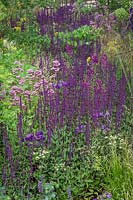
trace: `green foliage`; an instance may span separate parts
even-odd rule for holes
[[[9,1],[7,0],[1,0],[0,3],[2,4],[6,7],[9,5]]]
[[[50,183],[42,183],[42,189],[41,193],[43,193],[40,200],[52,200],[56,199],[56,193],[54,191],[54,186]]]
[[[95,39],[99,36],[100,30],[101,29],[94,29],[89,26],[85,25],[87,26],[82,26],[77,29],[73,30],[75,31],[69,32],[68,31],[64,33],[65,32],[60,32],[57,34],[57,38],[58,38],[62,41],[62,45],[65,46],[66,44],[74,46],[76,49],[77,45],[77,41],[79,41],[80,45],[84,44],[84,43],[88,44],[90,43],[91,45],[91,42],[97,40]],[[56,36],[55,37],[56,39]]]
[[[6,19],[7,14],[7,10],[3,3],[0,1],[0,21],[4,19],[5,17]]]
[[[50,46],[50,41],[51,41],[48,35],[47,34],[43,36],[42,36],[38,34],[38,29],[37,31],[34,25],[32,26],[27,26],[25,30],[26,31],[20,32],[21,31],[16,31],[9,29],[7,31],[6,35],[10,41],[14,41],[16,45],[18,48],[22,48],[27,52],[28,50],[28,55],[30,55],[32,56],[37,54],[37,51],[40,52],[40,50],[42,47],[46,49],[48,49]]]
[[[117,9],[117,8],[121,8],[122,7],[127,10],[128,10],[130,5],[130,1],[128,0],[118,0],[120,1],[116,0],[110,0],[112,1],[108,0],[100,0],[98,1],[101,6],[106,6],[104,5],[108,6],[108,7],[111,12]]]
[[[52,1],[54,0],[46,0],[48,1],[40,0],[9,0],[11,1],[5,0],[1,0],[1,2],[5,7],[9,9],[13,7],[15,4],[17,8],[26,9],[31,9],[37,6],[38,7],[43,7],[43,8],[51,6],[56,8],[60,4],[58,0]]]
[[[121,141],[120,147],[121,153],[122,154],[118,153],[118,152],[116,148],[116,144],[112,147],[112,151],[110,155],[109,161],[106,163],[105,172],[106,175],[105,178],[107,188],[111,193],[113,197],[113,199],[118,200],[126,199],[127,200],[133,199],[133,171],[132,167],[133,159],[133,154],[126,141],[122,140]]]
[[[91,11],[92,11],[92,8],[88,6],[83,6],[82,8],[81,6],[80,13],[87,14]]]
[[[0,186],[0,200],[11,200],[11,198],[7,195],[6,194],[5,187]]]
[[[46,0],[48,1],[40,0],[34,0],[36,1],[31,0],[31,5],[32,5],[45,8],[45,7],[49,7],[53,6],[51,7],[56,8],[58,4],[58,1]]]
[[[117,80],[119,80],[121,76],[122,72],[124,72],[126,79],[128,87],[129,96],[131,97],[133,96],[132,89],[131,89],[133,86],[133,59],[132,52],[133,40],[133,36],[130,32],[121,37],[120,33],[113,32],[111,33],[103,36],[104,40],[102,47],[102,52],[105,52],[110,59],[111,62],[115,62],[117,65],[117,70],[116,74]],[[129,72],[131,77],[130,79],[128,78],[129,74]],[[118,29],[118,26],[117,27]],[[120,27],[121,29],[121,26]]]
[[[114,15],[115,15],[118,21],[128,20],[128,13],[124,8],[120,8],[114,11]]]
[[[17,60],[22,60],[26,58],[26,56],[24,55],[22,50],[20,48],[19,50],[12,44],[8,41],[6,40],[2,41],[4,42],[4,47],[5,49],[3,53],[1,53],[0,58],[1,58],[0,61],[0,82],[3,83],[7,86],[8,86],[8,80],[9,82],[12,80],[9,80],[11,74],[12,68],[13,70],[14,65],[13,63]]]
[[[58,132],[53,134],[52,141],[53,143],[52,152],[50,148],[41,152],[36,152],[34,155],[34,161],[38,166],[39,170],[36,173],[35,177],[39,176],[43,176],[46,182],[50,182],[54,186],[59,200],[67,200],[67,189],[70,185],[73,199],[79,199],[83,197],[90,198],[102,191],[102,187],[103,185],[102,180],[104,175],[102,171],[101,164],[101,158],[97,154],[87,147],[83,147],[84,140],[84,136],[80,135],[78,139],[78,144],[74,144],[75,148],[71,151],[73,156],[70,159],[70,141],[72,137],[73,132],[68,131],[64,129],[65,130],[60,130],[60,139],[58,139]]]
[[[79,15],[80,13],[87,14],[94,9],[90,7],[92,6],[86,5],[87,4],[83,1],[85,0],[77,0],[75,3],[74,9],[76,13],[77,12]]]
[[[0,82],[2,85],[0,89],[5,92],[4,93],[2,100],[1,98],[0,109],[0,114],[1,118],[0,119],[0,123],[2,123],[6,124],[9,128],[9,136],[11,140],[13,143],[14,145],[15,140],[12,136],[14,133],[16,129],[16,116],[19,108],[11,106],[11,100],[9,96],[9,92],[12,85],[15,84],[16,84],[15,79],[12,75],[12,71],[15,65],[14,63],[16,60],[18,61],[22,60],[21,61],[26,59],[26,57],[21,49],[18,50],[14,45],[14,44],[9,43],[9,41],[5,40],[4,45],[5,50],[4,51],[0,56]],[[28,66],[29,69],[29,64],[24,67]],[[12,123],[12,129],[11,126],[10,126]],[[12,131],[10,129],[11,127]],[[14,146],[15,148],[15,145]]]

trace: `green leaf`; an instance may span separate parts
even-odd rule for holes
[[[74,41],[74,47],[77,47],[77,43],[78,42]]]

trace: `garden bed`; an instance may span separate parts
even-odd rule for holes
[[[116,4],[112,1],[105,7],[106,1],[99,1],[99,5],[93,6],[86,6],[83,1],[71,1],[69,5],[62,1],[66,5],[61,5],[56,1],[51,2],[37,1],[15,1],[11,0],[11,2],[5,1],[0,1],[0,7],[2,11],[0,17],[1,22],[0,29],[0,112],[0,126],[1,130],[0,137],[0,166],[1,170],[0,175],[0,199],[3,200],[57,200],[102,200],[106,199],[119,200],[133,200],[133,138],[132,134],[133,126],[133,114],[132,110],[133,88],[133,56],[132,52],[133,44],[133,10],[132,5],[128,2]]]

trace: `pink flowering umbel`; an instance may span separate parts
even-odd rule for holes
[[[27,106],[25,105],[30,102],[33,98],[35,96],[37,97],[43,89],[44,87],[47,91],[48,89],[48,93],[50,96],[55,93],[54,92],[53,88],[50,85],[50,81],[49,83],[50,77],[49,79],[50,75],[54,79],[56,78],[56,74],[59,70],[60,63],[58,60],[54,60],[52,64],[52,68],[53,72],[52,75],[47,74],[47,71],[42,69],[37,69],[34,67],[32,67],[26,70],[24,70],[24,68],[23,64],[17,61],[13,64],[18,65],[17,67],[13,69],[12,73],[13,73],[14,80],[9,92],[10,98],[11,96],[11,101],[13,106],[19,106],[19,101],[21,95],[21,97],[23,102],[24,102],[23,106]],[[45,77],[46,75],[46,79]],[[46,80],[47,79],[49,80]]]

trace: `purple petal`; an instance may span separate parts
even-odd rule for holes
[[[110,199],[111,198],[111,194],[109,193],[108,193],[105,195],[107,196],[105,197]]]
[[[35,133],[36,137],[43,136],[43,132],[41,131],[39,131]]]
[[[32,134],[27,134],[25,138],[25,141],[33,141],[34,139],[34,135]]]

